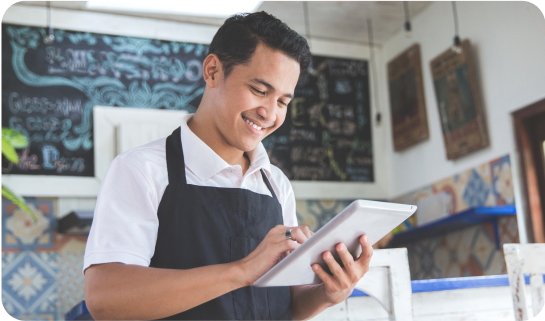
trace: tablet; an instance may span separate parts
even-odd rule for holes
[[[413,205],[409,205],[363,200],[356,200],[337,215],[294,251],[277,264],[254,283],[253,285],[258,287],[291,286],[323,283],[311,268],[312,264],[317,263],[327,270],[327,266],[322,257],[322,253],[328,250],[332,253],[336,260],[340,262],[335,246],[341,241],[355,258],[361,253],[360,236],[366,234],[371,244],[375,243],[413,214],[417,207]]]

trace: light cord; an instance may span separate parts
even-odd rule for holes
[[[310,49],[312,49],[311,42],[310,24],[309,19],[308,9],[308,5],[307,1],[303,1],[304,12],[304,16],[305,24],[306,34],[308,41],[307,40]]]
[[[457,10],[455,1],[452,1],[453,15],[455,34],[453,42],[455,47],[460,47],[459,28]]]
[[[377,79],[377,75],[375,66],[374,51],[373,46],[374,48],[373,35],[371,19],[367,19],[367,26],[368,36],[370,55],[370,63],[371,67],[372,75],[373,90],[375,98],[375,108],[377,112],[376,117],[377,124],[381,123],[381,118],[379,97],[377,91],[377,87],[376,83]]]
[[[410,17],[409,10],[409,6],[408,1],[405,1],[403,2],[404,6],[405,19],[404,28],[405,32],[409,33],[410,35],[411,29]]]

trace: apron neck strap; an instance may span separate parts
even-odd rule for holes
[[[277,197],[266,175],[263,169],[261,168],[260,170],[264,181],[267,187],[271,193],[272,197],[277,201],[279,202]]]
[[[186,185],[185,165],[182,145],[181,140],[181,129],[179,126],[171,135],[167,137],[166,144],[166,151],[167,165],[169,184],[176,184],[182,186]]]

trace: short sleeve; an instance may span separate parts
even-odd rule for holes
[[[137,163],[133,163],[126,155],[122,154],[113,160],[102,182],[97,199],[92,225],[86,246],[83,271],[92,264],[119,262],[144,266],[148,266],[155,249],[158,227],[157,206],[158,208],[157,192],[150,180],[139,167]]]

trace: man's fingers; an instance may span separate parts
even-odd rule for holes
[[[344,268],[347,274],[349,279],[353,282],[357,282],[359,279],[358,275],[359,273],[354,267],[354,259],[351,253],[347,250],[346,246],[342,243],[340,243],[336,245],[337,254],[338,253],[344,266]]]
[[[314,233],[312,232],[308,226],[302,225],[303,226],[299,226],[299,228],[303,233],[306,237],[307,239],[311,237]]]
[[[362,252],[358,259],[356,261],[357,263],[366,268],[365,273],[367,270],[373,253],[373,249],[366,235],[362,235],[360,238],[360,244],[362,247]]]
[[[337,279],[341,280],[344,272],[343,269],[335,259],[332,254],[328,251],[327,251],[322,254],[322,256],[333,276],[337,277]]]
[[[292,239],[300,244],[304,243],[308,238],[300,228],[295,228],[297,229],[292,229]]]
[[[294,227],[285,227],[283,231],[279,234],[279,239],[281,243],[285,239],[286,231],[287,229],[291,229],[291,236],[293,241],[295,241],[300,244],[304,243],[304,242],[312,235],[306,231],[310,231],[307,226],[298,226]]]
[[[331,284],[334,282],[333,277],[328,274],[319,264],[313,264],[312,267],[313,270],[322,281],[325,284]]]

